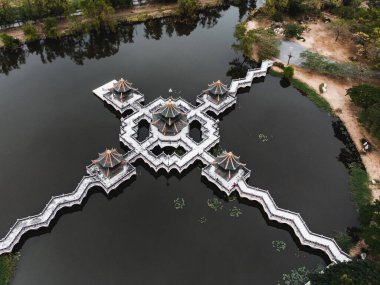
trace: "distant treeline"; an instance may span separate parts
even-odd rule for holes
[[[85,5],[89,5],[89,2],[93,2],[92,4],[96,6],[98,1],[94,0],[0,0],[0,26],[7,26],[19,22],[35,21],[49,17],[63,17],[74,13],[79,10]],[[105,2],[114,8],[128,7],[133,5],[133,0],[107,0]],[[161,1],[164,2],[176,2],[174,1]]]

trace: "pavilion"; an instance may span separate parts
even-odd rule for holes
[[[229,89],[228,89],[227,85],[223,84],[220,80],[215,81],[217,82],[212,82],[212,83],[208,85],[208,89],[204,90],[203,92],[208,95],[212,102],[218,104],[225,99],[227,94],[228,94]]]
[[[238,173],[241,168],[245,166],[246,165],[240,162],[240,157],[237,156],[230,152],[223,151],[223,153],[216,157],[213,163],[215,170],[216,173],[223,178],[228,181],[232,178]]]
[[[122,158],[124,157],[115,149],[113,148],[111,149],[106,149],[104,152],[100,153],[98,159],[92,161],[93,164],[98,166],[98,167],[103,174],[108,178],[112,177],[119,173],[123,169],[123,165],[126,161]]]
[[[176,135],[188,124],[186,114],[169,98],[157,111],[153,113],[152,125],[156,126],[159,131],[165,135]]]
[[[122,78],[120,78],[117,82],[113,84],[113,86],[110,91],[115,99],[116,99],[121,102],[123,102],[127,99],[133,96],[133,91],[135,91],[138,89],[133,88],[131,83],[126,80]]]

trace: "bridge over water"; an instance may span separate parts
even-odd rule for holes
[[[221,179],[215,170],[214,161],[215,157],[209,152],[220,140],[218,121],[206,113],[210,112],[219,115],[236,103],[238,89],[251,86],[253,79],[266,76],[268,68],[272,66],[272,61],[263,61],[261,67],[248,70],[245,78],[232,80],[226,96],[222,101],[217,103],[209,99],[207,94],[203,93],[197,96],[197,105],[195,106],[180,98],[172,100],[187,117],[188,125],[176,134],[168,136],[159,131],[157,127],[151,127],[147,138],[142,141],[137,140],[139,122],[143,120],[151,122],[156,111],[170,99],[158,98],[146,105],[142,105],[145,97],[135,88],[128,99],[124,101],[116,100],[109,90],[118,82],[114,80],[94,90],[93,93],[120,113],[131,110],[133,114],[121,119],[120,136],[120,141],[131,150],[124,154],[124,159],[128,162],[123,165],[121,171],[112,177],[106,177],[99,170],[96,164],[92,164],[87,167],[88,176],[84,176],[74,191],[63,195],[52,197],[42,212],[36,215],[17,220],[5,237],[0,240],[0,254],[11,252],[22,236],[26,232],[48,226],[60,209],[82,203],[91,188],[97,186],[102,187],[107,194],[137,173],[133,163],[140,158],[156,171],[163,169],[168,172],[175,169],[180,173],[196,161],[201,161],[206,165],[202,170],[201,174],[228,195],[235,191],[243,198],[260,203],[270,219],[290,226],[302,244],[322,251],[327,254],[333,263],[349,261],[350,257],[340,249],[334,239],[311,232],[299,214],[278,207],[268,191],[248,185],[246,181],[250,174],[250,170],[244,167],[231,180]],[[163,154],[155,155],[152,150],[157,146],[162,147],[181,147],[186,151],[182,156],[175,153],[171,155]],[[201,142],[195,142],[189,135],[189,123],[197,121],[201,124],[202,138]]]

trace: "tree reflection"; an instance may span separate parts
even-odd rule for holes
[[[230,67],[226,74],[227,76],[233,78],[231,79],[245,77],[248,70],[254,68],[258,67],[258,64],[254,61],[244,56],[241,58],[236,58],[229,62]]]
[[[93,33],[71,36],[67,36],[54,40],[43,40],[27,44],[21,48],[13,50],[0,49],[0,56],[1,66],[0,73],[7,74],[11,71],[18,68],[27,61],[26,59],[29,54],[38,54],[43,64],[52,62],[58,58],[68,58],[79,65],[83,65],[86,59],[98,59],[108,57],[118,53],[121,43],[129,43],[133,42],[135,26],[128,24],[122,24],[112,31],[108,29]],[[225,6],[208,9],[201,12],[195,20],[188,20],[175,17],[160,19],[153,19],[144,23],[144,37],[149,39],[159,40],[165,32],[170,38],[175,31],[177,36],[188,36],[195,30],[199,23],[201,27],[210,28],[216,25],[218,20],[221,16],[220,11],[229,8]]]
[[[10,71],[20,68],[20,65],[25,64],[26,53],[24,49],[23,48],[20,48],[12,50],[4,49],[0,49],[0,73],[2,73],[8,75]]]

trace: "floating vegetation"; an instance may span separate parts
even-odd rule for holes
[[[201,217],[198,221],[202,224],[206,223],[207,222],[207,218],[203,216],[204,217]]]
[[[283,274],[282,281],[283,279],[283,283],[278,282],[278,285],[284,284],[287,285],[302,285],[306,284],[309,280],[308,276],[310,272],[305,268],[307,267],[299,267],[301,268],[290,270],[292,271],[288,274]]]
[[[237,198],[235,195],[232,195],[228,197],[228,201],[231,202],[235,201]]]
[[[174,200],[174,205],[176,210],[183,209],[185,206],[185,200],[183,198],[179,198],[179,197]]]
[[[221,210],[223,209],[223,205],[221,201],[218,198],[214,197],[215,198],[208,199],[207,202],[208,207],[209,207],[215,211]]]
[[[263,142],[268,142],[269,141],[268,136],[267,136],[264,134],[260,133],[258,136],[259,139]]]
[[[286,243],[284,241],[274,240],[276,241],[272,241],[272,245],[274,249],[275,247],[276,251],[280,252],[285,250],[286,248]]]
[[[229,215],[232,217],[240,217],[238,216],[242,215],[242,213],[240,209],[241,208],[239,208],[235,206],[229,210]]]

